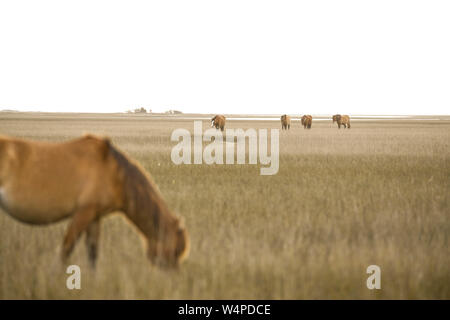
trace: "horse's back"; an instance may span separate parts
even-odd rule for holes
[[[11,140],[7,142],[8,148],[8,157],[1,162],[6,163],[9,171],[5,172],[2,168],[0,186],[2,198],[0,200],[5,210],[20,220],[32,223],[46,223],[59,220],[71,214],[79,207],[85,205],[105,206],[110,201],[114,187],[112,186],[114,178],[114,162],[108,155],[108,140],[87,136],[65,143],[32,142],[21,140]]]

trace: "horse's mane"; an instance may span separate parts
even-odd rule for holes
[[[159,243],[162,245],[156,247],[173,253],[178,262],[182,260],[188,255],[190,246],[189,238],[181,219],[174,215],[167,206],[156,185],[148,174],[136,163],[129,159],[122,152],[110,145],[110,151],[111,155],[116,161],[119,167],[119,177],[122,181],[123,187],[123,201],[124,205],[123,210],[126,215],[136,226],[151,243]],[[158,249],[153,250],[157,250],[151,254],[159,255]]]
[[[148,174],[137,164],[120,151],[110,144],[109,149],[112,156],[116,161],[119,167],[119,170],[123,184],[124,209],[131,220],[137,219],[136,215],[142,212],[147,212],[151,215],[147,217],[152,223],[151,229],[158,230],[161,222],[161,215],[156,213],[163,211],[165,213],[169,211],[156,185]]]

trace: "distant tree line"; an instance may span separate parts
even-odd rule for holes
[[[127,113],[144,114],[148,113],[152,113],[152,110],[150,109],[147,111],[145,108],[141,107],[142,108],[137,108],[133,110],[128,110]],[[163,113],[167,114],[182,114],[182,112],[177,110],[169,110]]]

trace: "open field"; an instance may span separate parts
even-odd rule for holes
[[[0,134],[45,141],[64,141],[87,132],[110,136],[114,144],[140,162],[151,174],[171,208],[184,217],[191,237],[191,255],[178,272],[168,272],[153,268],[145,257],[138,233],[118,215],[103,220],[97,271],[90,270],[83,238],[78,244],[69,262],[82,268],[82,289],[70,291],[66,287],[65,267],[59,261],[59,252],[67,221],[44,227],[28,226],[14,220],[4,213],[0,212],[0,299],[313,299],[450,299],[450,117],[442,117],[438,120],[391,119],[354,121],[351,130],[339,130],[328,121],[313,122],[312,130],[304,130],[298,121],[294,121],[289,132],[280,132],[280,166],[278,174],[273,176],[259,176],[259,165],[174,165],[169,156],[175,143],[170,141],[172,130],[184,127],[193,133],[193,121],[185,118],[154,118],[150,116],[13,113],[0,113]],[[228,121],[226,128],[281,128],[279,121],[260,120]],[[366,268],[373,263],[381,267],[381,290],[368,290],[366,286]],[[209,121],[203,120],[203,129],[209,128]]]

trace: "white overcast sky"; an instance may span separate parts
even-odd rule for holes
[[[94,1],[40,1],[0,0],[0,108],[30,111],[119,112],[138,107],[150,108],[154,111],[176,109],[186,112],[275,114],[279,113],[310,114],[344,113],[353,114],[450,114],[450,1],[379,0],[331,1],[266,1],[262,0],[192,1]]]

